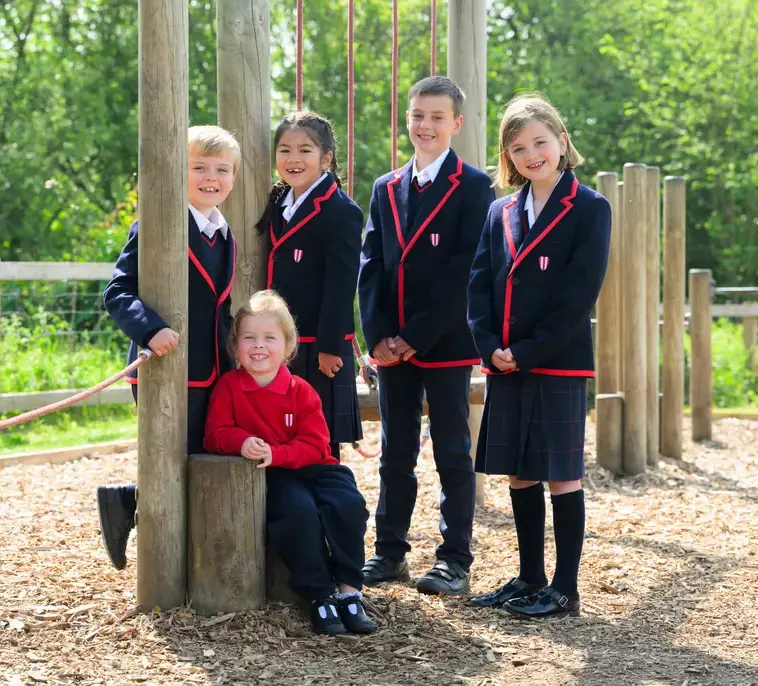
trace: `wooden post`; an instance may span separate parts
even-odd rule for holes
[[[266,599],[265,576],[265,495],[266,483],[265,470],[257,468],[255,464],[239,456],[202,454],[190,456],[188,474],[188,497],[189,556],[188,591],[192,606],[202,615],[242,611],[259,608]]]
[[[629,163],[624,165],[623,252],[624,265],[623,270],[624,282],[622,292],[623,314],[624,319],[623,342],[624,373],[623,386],[624,395],[623,464],[625,474],[638,474],[645,471],[647,460],[647,396],[646,355],[647,348],[646,327],[646,272],[647,238],[645,227],[646,165]]]
[[[690,386],[690,403],[692,415],[692,439],[695,441],[711,439],[712,432],[711,344],[711,292],[711,270],[690,269],[689,276],[690,319],[691,347]]]
[[[217,8],[217,88],[219,125],[233,132],[241,145],[242,161],[234,189],[224,204],[222,210],[234,232],[238,243],[237,266],[232,294],[234,310],[249,298],[255,291],[265,287],[265,242],[255,229],[255,224],[263,213],[271,186],[269,45],[270,0],[219,0]]]
[[[743,330],[743,338],[745,347],[748,352],[748,368],[752,371],[756,371],[756,355],[757,331],[758,317],[752,316],[747,316],[742,318]]]
[[[465,162],[486,172],[487,71],[487,0],[448,0],[448,52],[447,75],[460,86],[467,96],[463,109],[464,124],[455,144],[457,152]],[[477,438],[483,415],[483,405],[469,405],[469,423],[472,441],[472,453],[475,454]],[[484,475],[477,475],[476,505],[483,505]]]
[[[647,289],[646,309],[647,365],[646,371],[647,381],[647,464],[657,468],[659,461],[660,435],[659,420],[659,344],[660,290],[660,171],[658,167],[648,166],[646,172],[645,226],[647,235],[646,283]]]
[[[620,475],[624,474],[623,459],[623,396],[619,392],[610,394],[596,394],[595,399],[596,450],[598,464],[616,474]]]
[[[139,227],[139,296],[180,334],[179,346],[169,355],[153,358],[139,370],[138,440],[139,532],[137,539],[137,601],[144,610],[169,609],[186,603],[186,494],[187,372],[188,250],[187,222],[188,90],[188,0],[139,0]]]
[[[619,290],[619,309],[623,311],[623,289],[625,281],[624,276],[624,270],[625,258],[623,253],[624,245],[623,230],[624,232],[624,208],[625,204],[624,195],[624,184],[622,180],[618,184],[618,196],[616,205],[617,213],[617,218],[613,220],[613,228],[618,227],[620,253],[618,265],[618,271],[620,283]],[[623,344],[624,336],[624,316],[620,316],[619,327],[619,344],[620,348],[619,373],[620,384],[619,389],[623,394],[624,366]],[[613,236],[611,245],[613,246]]]
[[[612,227],[610,251],[607,270],[597,305],[597,317],[598,321],[596,329],[597,345],[597,394],[616,393],[621,390],[620,365],[621,357],[621,276],[620,272],[621,256],[621,235],[618,208],[618,177],[617,173],[601,172],[597,174],[597,190],[610,202],[612,213]]]
[[[663,273],[663,400],[660,412],[661,424],[661,454],[680,460],[682,453],[685,374],[684,333],[686,270],[686,183],[684,178],[669,176],[664,179],[664,218],[663,222],[664,238]]]

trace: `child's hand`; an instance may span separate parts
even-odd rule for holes
[[[256,466],[259,468],[264,468],[270,466],[272,462],[272,453],[270,445],[258,437],[249,437],[243,444],[241,451],[241,455],[247,459],[253,461],[259,461],[262,462]]]
[[[393,340],[393,342],[390,346],[395,353],[405,361],[406,361],[418,352],[408,344],[404,339],[397,335]]]
[[[336,374],[343,365],[343,361],[341,357],[327,353],[319,352],[318,356],[319,364],[319,370],[325,375],[330,378],[334,378]]]
[[[372,354],[375,359],[381,363],[386,364],[393,364],[399,361],[399,357],[392,349],[394,342],[394,338],[385,338],[378,343],[373,349]]]
[[[162,329],[149,340],[148,347],[155,355],[160,356],[167,354],[172,351],[178,346],[179,340],[179,334],[170,328],[167,327]]]
[[[513,371],[518,368],[510,350],[511,349],[503,350],[499,348],[491,355],[491,364],[499,370],[504,372],[509,371]]]

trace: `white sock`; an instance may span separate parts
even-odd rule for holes
[[[340,593],[336,593],[332,596],[336,599],[342,599],[352,597],[358,598],[359,599],[363,597],[361,591],[354,591],[352,592]]]

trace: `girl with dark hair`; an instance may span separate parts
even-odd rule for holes
[[[292,373],[307,380],[319,394],[329,430],[332,454],[339,460],[339,444],[356,442],[362,438],[352,347],[354,332],[353,304],[358,275],[363,217],[362,211],[342,190],[337,171],[335,136],[330,121],[312,112],[298,112],[285,117],[277,128],[274,139],[275,165],[280,179],[272,188],[267,206],[257,227],[268,239],[267,287],[281,294],[293,314],[299,331],[297,356],[288,364]]]

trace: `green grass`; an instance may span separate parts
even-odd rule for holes
[[[74,408],[55,413],[0,432],[0,455],[24,452],[43,452],[56,449],[103,442],[133,439],[137,436],[136,408],[130,404]]]

